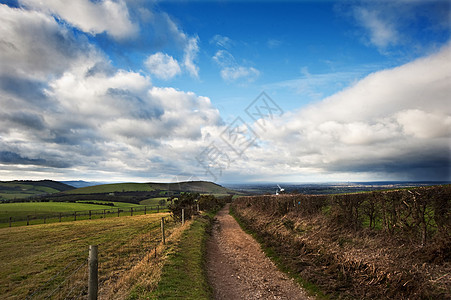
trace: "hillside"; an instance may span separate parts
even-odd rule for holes
[[[15,199],[27,198],[33,196],[37,196],[46,194],[50,194],[62,192],[74,189],[72,186],[62,183],[56,181],[48,180],[33,181],[27,180],[13,181],[0,181],[0,199],[8,200]]]
[[[169,183],[125,183],[107,184],[85,187],[64,192],[67,194],[89,194],[112,193],[135,192],[145,192],[158,191],[165,192],[165,191],[177,193],[178,192],[195,192],[213,194],[235,194],[235,192],[212,182],[200,181],[189,181],[191,182]]]

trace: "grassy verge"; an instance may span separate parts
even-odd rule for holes
[[[178,244],[173,247],[172,251],[168,254],[168,258],[163,268],[160,281],[155,291],[150,296],[151,298],[164,299],[211,299],[212,292],[208,284],[205,269],[205,246],[212,220],[212,214],[206,214],[195,219],[188,229],[184,231]]]
[[[282,257],[271,247],[266,246],[262,239],[253,231],[244,224],[236,214],[231,205],[230,209],[230,213],[238,223],[243,230],[247,233],[254,237],[260,245],[265,254],[273,261],[280,271],[282,271],[295,280],[306,290],[309,295],[317,297],[315,298],[321,300],[331,299],[326,295],[314,284],[305,280],[300,276],[288,267],[283,261]]]

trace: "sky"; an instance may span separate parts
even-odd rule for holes
[[[30,179],[77,180],[112,182],[170,182],[184,180],[206,180],[223,183],[267,182],[396,181],[451,181],[451,2],[442,0],[346,1],[231,1],[59,0],[0,1],[0,180]]]

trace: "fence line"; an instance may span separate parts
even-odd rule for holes
[[[14,217],[10,216],[6,218],[0,218],[0,224],[8,224],[9,227],[12,227],[14,223],[23,223],[23,225],[19,225],[17,226],[32,225],[37,225],[35,224],[31,224],[32,221],[42,221],[37,224],[43,224],[50,223],[52,219],[57,222],[92,219],[96,216],[100,216],[102,218],[110,217],[117,214],[118,218],[122,215],[131,215],[129,216],[151,213],[159,213],[161,209],[163,212],[166,207],[162,207],[158,206],[142,206],[128,207],[105,209],[101,209],[69,212],[65,213],[61,212],[42,214],[27,215],[26,217]]]
[[[40,288],[36,290],[30,295],[25,299],[29,300],[27,299],[32,299],[33,296],[38,293],[43,289],[51,282],[54,280],[61,274],[77,261],[78,259],[75,260],[69,263],[61,270],[51,278],[42,285],[41,286]]]
[[[78,266],[74,271],[67,276],[66,277],[58,286],[47,295],[45,299],[50,299],[53,294],[57,291],[67,282],[69,278],[75,274],[84,266],[86,266],[86,262],[84,262]]]

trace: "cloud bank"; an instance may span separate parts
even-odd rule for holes
[[[129,177],[157,177],[164,172],[168,174],[177,174],[182,162],[194,154],[208,132],[208,127],[220,126],[222,122],[218,110],[212,106],[210,99],[188,92],[153,86],[149,77],[137,72],[114,68],[102,52],[82,37],[77,36],[63,24],[46,12],[0,6],[1,37],[0,100],[0,176],[47,176],[55,175],[63,178],[67,174],[89,174],[85,177],[105,176],[106,180],[113,179],[108,176]],[[163,78],[169,78],[181,72],[177,62],[168,55],[157,53],[147,59],[147,66],[154,67],[151,72]],[[196,38],[187,45],[185,64],[195,76],[198,70],[193,62],[198,51]]]
[[[320,177],[327,174],[344,174],[358,178],[367,178],[394,179],[451,180],[451,108],[450,104],[451,86],[451,45],[449,44],[436,53],[395,68],[372,73],[352,86],[321,101],[294,113],[285,114],[282,118],[272,120],[265,129],[258,132],[261,139],[260,144],[266,147],[256,147],[246,153],[256,165],[251,167],[262,170],[271,169],[280,174],[306,174]]]
[[[138,26],[131,21],[126,3],[123,1],[116,1],[106,0],[98,2],[92,2],[88,0],[67,1],[57,0],[48,0],[44,2],[29,0],[21,0],[21,4],[29,8],[55,15],[83,31],[94,35],[101,33],[106,32],[116,39],[124,39],[137,34]]]

